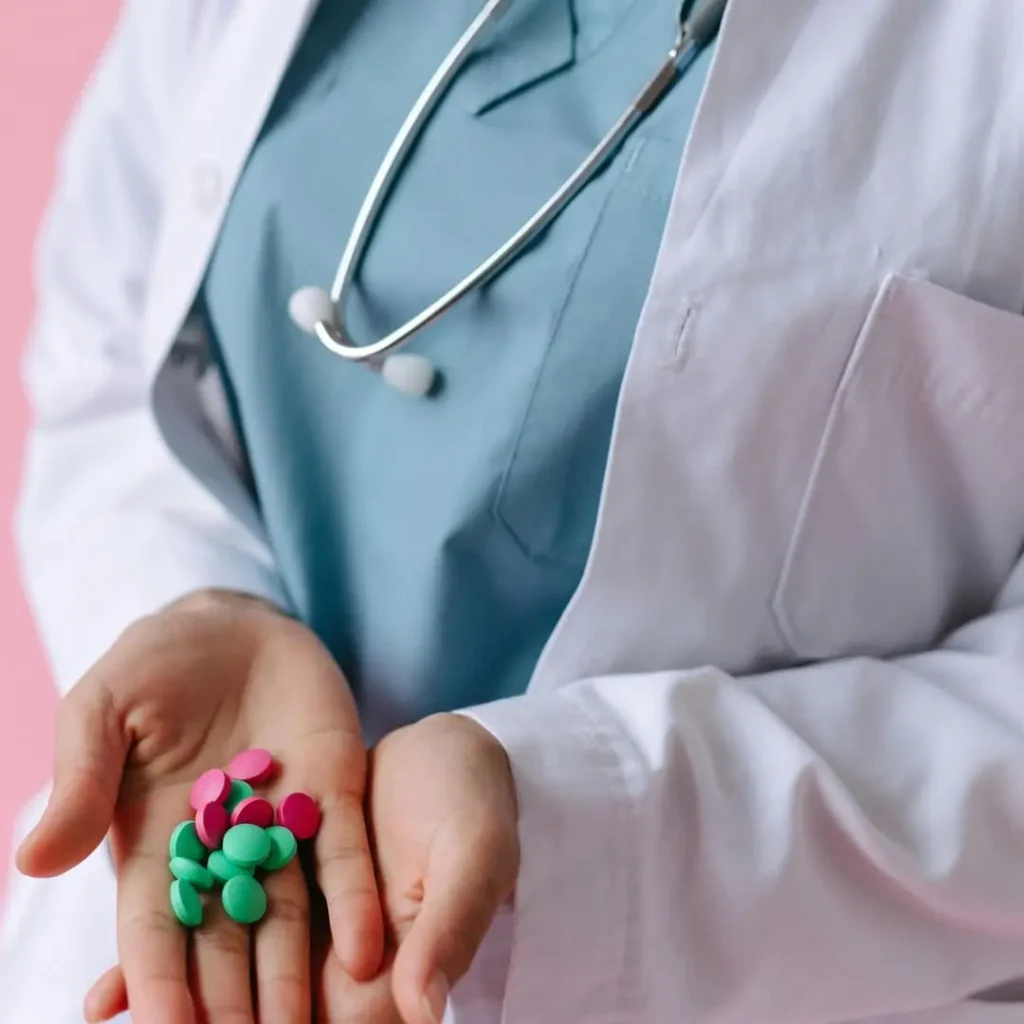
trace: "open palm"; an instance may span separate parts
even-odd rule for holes
[[[203,926],[189,938],[168,907],[168,839],[175,825],[190,815],[189,792],[193,781],[207,768],[224,766],[239,750],[260,746],[272,751],[282,767],[270,793],[271,799],[299,789],[319,801],[324,817],[312,859],[329,915],[334,956],[350,977],[368,978],[381,966],[383,928],[363,814],[366,756],[350,691],[328,652],[306,628],[252,600],[222,598],[189,603],[134,626],[66,698],[59,715],[55,786],[47,813],[19,852],[19,867],[33,875],[56,875],[81,862],[109,833],[118,879],[118,939],[120,963],[135,1024],[190,1024],[195,1020],[241,1022],[259,1017],[284,1024],[308,1020],[310,1001],[310,927],[307,888],[297,862],[268,880],[269,912],[255,932],[230,921],[216,900],[209,900]]]

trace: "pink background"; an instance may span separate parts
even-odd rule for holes
[[[0,357],[0,516],[6,526],[0,535],[0,793],[0,884],[6,871],[11,822],[17,807],[47,780],[52,748],[51,730],[55,701],[32,623],[20,590],[9,525],[16,493],[22,436],[27,413],[19,388],[18,361],[32,314],[31,252],[37,224],[52,183],[55,150],[78,93],[111,29],[118,5],[117,0],[0,0],[0,139],[6,156],[0,171],[0,299],[4,325]]]

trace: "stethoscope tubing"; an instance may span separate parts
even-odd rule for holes
[[[683,0],[680,7],[678,35],[665,61],[615,123],[562,186],[505,243],[433,303],[382,338],[366,344],[354,343],[345,324],[345,311],[352,284],[367,245],[387,201],[389,191],[406,158],[435,109],[486,31],[502,16],[514,0],[488,0],[444,60],[420,94],[384,156],[362,204],[350,233],[329,295],[334,317],[316,320],[312,331],[327,350],[340,358],[380,369],[385,359],[420,331],[436,321],[470,293],[496,276],[538,237],[608,162],[639,123],[650,112],[717,33],[728,0],[710,0],[691,16],[694,0]]]

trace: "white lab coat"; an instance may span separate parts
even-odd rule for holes
[[[473,711],[508,749],[519,787],[523,860],[514,913],[500,919],[452,1008],[461,1024],[1007,1024],[1024,1020],[1024,1007],[969,998],[1024,974],[1024,398],[1024,5],[1015,0],[732,0],[684,161],[620,401],[598,528],[584,579],[550,642],[526,697]],[[196,587],[228,586],[286,600],[248,495],[219,394],[188,313],[230,192],[312,5],[311,1],[135,0],[74,123],[40,254],[40,312],[26,366],[35,417],[18,529],[28,589],[63,690],[138,616]],[[21,884],[0,971],[4,1021],[71,1024],[90,969],[113,954],[109,921],[37,922],[25,908],[57,899],[53,885]],[[110,875],[100,857],[61,883],[60,899],[112,903]],[[79,951],[81,926],[95,936],[79,976],[46,967],[55,947]]]

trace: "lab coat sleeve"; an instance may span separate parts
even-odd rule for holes
[[[37,313],[23,369],[32,413],[16,527],[24,582],[61,691],[66,691],[132,621],[195,589],[216,586],[251,592],[282,604],[285,598],[265,545],[237,522],[179,465],[161,438],[152,413],[150,389],[141,361],[140,338],[148,276],[159,226],[169,140],[194,57],[212,12],[225,9],[221,0],[130,0],[79,106],[61,150],[55,188],[36,249]]]
[[[851,659],[736,679],[714,669],[588,679],[558,689],[469,709],[509,753],[518,791],[522,853],[503,1020],[544,1024],[587,1020],[815,1024],[855,1021],[949,1005],[1024,974],[1024,564],[1015,572],[991,614],[960,629],[936,650],[891,661]]]

